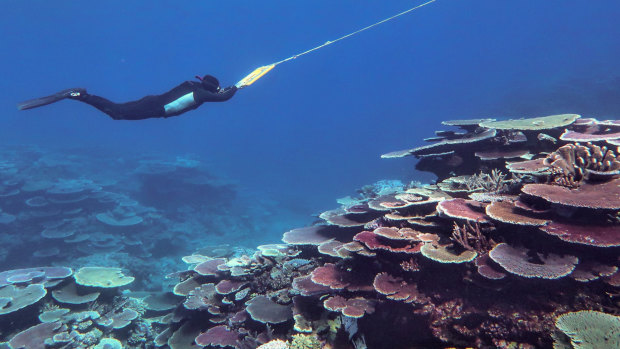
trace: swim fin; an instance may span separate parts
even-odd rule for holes
[[[52,95],[29,100],[22,102],[17,105],[18,110],[25,110],[39,107],[53,103],[71,97],[78,97],[86,93],[86,90],[82,88],[73,88],[64,90]]]

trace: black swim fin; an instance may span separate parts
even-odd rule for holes
[[[71,97],[78,97],[86,93],[86,90],[82,88],[73,88],[64,90],[52,95],[29,100],[20,103],[16,106],[20,110],[25,110],[39,107],[53,103]]]

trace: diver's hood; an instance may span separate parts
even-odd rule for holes
[[[217,92],[220,85],[218,79],[210,75],[205,75],[202,79],[202,84],[204,88],[211,92]]]

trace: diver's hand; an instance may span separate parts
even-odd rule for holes
[[[227,87],[223,89],[222,88],[219,92],[218,90],[218,93],[226,93],[232,90],[236,91],[238,88],[234,85],[232,85]]]
[[[232,86],[219,90],[215,93],[204,90],[201,100],[207,102],[220,102],[225,101],[233,97],[237,90],[237,86]]]

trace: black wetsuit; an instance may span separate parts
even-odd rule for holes
[[[136,101],[121,103],[114,103],[102,97],[86,93],[82,93],[78,96],[73,96],[68,98],[81,101],[90,105],[109,115],[112,119],[119,120],[140,120],[150,118],[155,118],[176,116],[186,112],[197,108],[205,102],[220,102],[225,101],[233,97],[238,88],[234,85],[227,88],[218,90],[206,89],[203,83],[194,81],[186,81],[176,87],[165,93],[160,95],[150,95]]]

